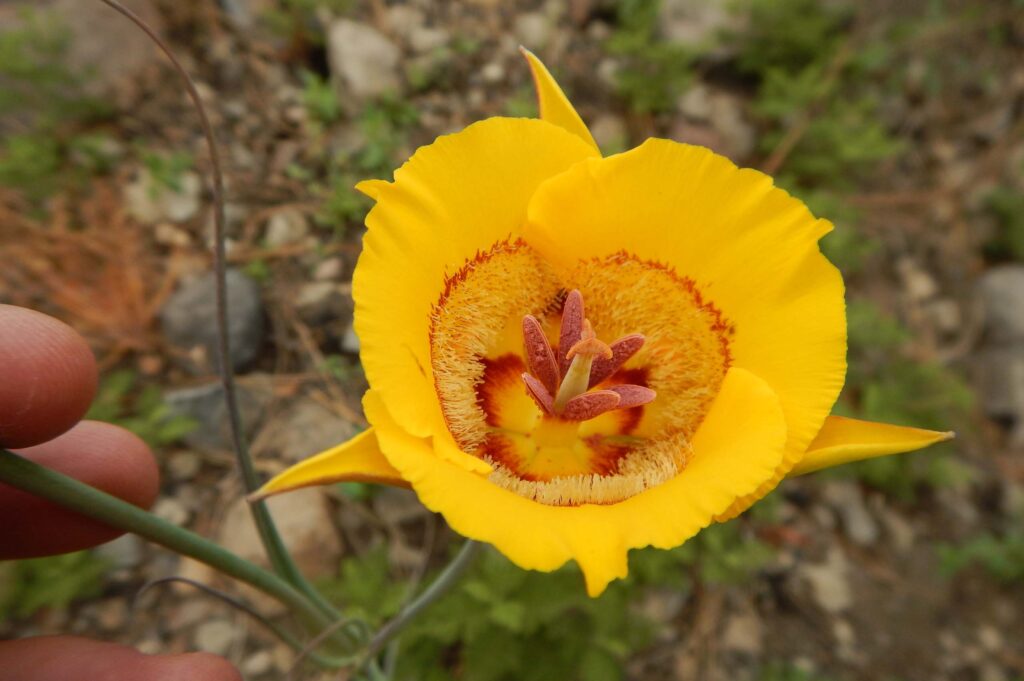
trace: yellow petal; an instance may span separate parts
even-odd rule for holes
[[[395,174],[395,183],[374,183],[359,186],[378,201],[367,217],[363,251],[354,273],[355,330],[361,341],[361,357],[370,386],[378,391],[396,421],[415,436],[426,437],[446,431],[434,387],[429,340],[432,311],[445,288],[446,280],[478,253],[500,241],[519,236],[530,196],[543,180],[596,153],[579,138],[540,120],[492,118],[472,125],[457,133],[438,138],[433,144],[421,148]]]
[[[344,443],[309,458],[285,470],[263,485],[251,498],[258,499],[304,487],[342,482],[360,482],[377,483],[405,487],[410,486],[381,453],[375,432],[372,428],[361,433]]]
[[[850,462],[882,456],[913,451],[954,437],[954,432],[943,432],[872,422],[837,416],[829,416],[803,458],[790,473],[791,477]]]
[[[437,456],[428,440],[411,436],[394,422],[378,395],[371,390],[363,401],[369,419],[375,424],[383,452],[414,488],[422,502],[431,510],[442,513],[454,530],[468,537],[490,543],[515,563],[526,569],[552,571],[571,559],[580,563],[590,596],[600,595],[611,580],[627,575],[627,550],[650,545],[667,549],[682,544],[729,507],[737,498],[755,491],[779,466],[786,437],[785,421],[777,398],[766,383],[746,370],[732,368],[695,438],[684,471],[667,482],[617,504],[567,507],[541,504],[516,494]]]
[[[579,137],[597,151],[598,147],[590,132],[573,106],[544,64],[530,51],[524,47],[520,47],[520,51],[529,63],[537,95],[539,111],[541,119],[558,126]]]
[[[621,251],[672,267],[681,276],[691,278],[704,299],[719,308],[734,331],[729,344],[734,366],[746,368],[766,381],[779,396],[788,426],[787,452],[774,476],[750,495],[738,501],[723,518],[737,514],[773,488],[799,460],[822,425],[840,391],[845,377],[846,329],[843,282],[837,269],[820,253],[817,241],[832,228],[827,221],[815,219],[803,203],[774,186],[771,178],[757,171],[741,168],[707,149],[663,140],[649,140],[636,149],[607,158],[584,161],[542,185],[530,203],[526,241],[551,261],[569,269],[580,258],[602,258]]]

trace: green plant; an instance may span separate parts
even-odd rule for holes
[[[170,408],[163,400],[160,388],[150,384],[139,389],[137,375],[130,370],[118,370],[106,376],[88,413],[87,418],[118,424],[134,433],[152,447],[164,446],[177,441],[196,428],[195,420],[185,416],[172,414]]]
[[[817,674],[804,670],[789,663],[776,661],[767,663],[761,667],[756,677],[758,681],[830,681],[830,677],[821,676]]]
[[[28,618],[43,608],[65,608],[73,601],[98,595],[102,587],[103,578],[109,563],[90,551],[82,551],[63,555],[4,563],[0,564],[0,617]]]
[[[149,175],[151,183],[149,189],[151,195],[156,196],[163,190],[169,190],[176,193],[183,192],[183,175],[194,166],[194,158],[186,152],[180,151],[169,153],[164,153],[152,150],[141,149],[140,152],[141,160]]]
[[[328,125],[338,120],[341,115],[341,105],[334,88],[329,81],[310,71],[304,69],[300,74],[303,84],[303,101],[307,111],[313,119],[321,124]]]
[[[994,578],[1005,583],[1015,582],[1024,580],[1024,532],[1018,526],[1001,535],[993,534],[984,534],[973,538],[965,543],[958,545],[945,544],[938,547],[941,569],[945,575],[950,576],[957,574],[972,565],[978,565]]]
[[[999,186],[986,197],[985,208],[997,221],[997,234],[983,247],[987,256],[994,258],[1009,258],[1024,261],[1024,193],[1011,186]]]
[[[619,67],[616,73],[616,84],[619,94],[627,100],[631,109],[639,113],[656,113],[670,110],[691,79],[691,63],[694,56],[688,48],[664,40],[656,31],[660,2],[649,0],[623,0],[617,4],[617,27],[606,43],[607,51],[619,58]]]

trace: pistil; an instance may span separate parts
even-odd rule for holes
[[[603,390],[590,390],[611,376],[642,347],[645,338],[639,334],[628,335],[609,345],[598,338],[585,314],[582,295],[574,289],[567,296],[564,304],[557,352],[553,351],[538,320],[531,315],[524,316],[522,325],[526,358],[530,372],[522,375],[528,393],[545,413],[569,421],[585,421],[615,408],[631,408],[651,402],[656,396],[654,391],[644,386],[628,384],[615,385]]]

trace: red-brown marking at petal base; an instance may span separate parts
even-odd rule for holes
[[[618,474],[621,461],[632,451],[633,447],[625,445],[610,444],[604,436],[592,435],[583,439],[593,454],[590,460],[591,472],[598,475],[605,476]]]
[[[483,358],[484,370],[483,379],[476,389],[479,402],[486,416],[488,426],[496,427],[500,425],[499,417],[501,405],[500,400],[501,393],[507,390],[525,391],[522,381],[522,375],[526,369],[525,364],[520,356],[513,354],[506,354],[496,358]]]
[[[510,236],[504,240],[497,242],[486,252],[478,250],[474,256],[468,260],[454,273],[445,277],[444,287],[434,308],[438,309],[443,307],[454,288],[461,284],[477,266],[499,255],[515,253],[523,249],[528,248],[528,244],[521,238],[514,239]],[[433,322],[430,329],[433,333]]]
[[[599,264],[623,265],[630,261],[665,273],[685,291],[691,295],[696,306],[711,315],[714,321],[710,329],[719,335],[720,352],[723,359],[723,365],[726,370],[733,365],[730,346],[730,339],[736,335],[736,325],[725,318],[722,312],[711,302],[705,300],[696,283],[693,279],[679,274],[671,266],[655,261],[642,259],[625,251],[620,251],[603,258],[593,258],[592,262]]]
[[[513,442],[501,433],[489,433],[477,455],[485,460],[490,459],[491,463],[500,465],[515,473],[518,478],[527,481],[538,481],[539,477],[523,471],[525,464],[519,455]]]

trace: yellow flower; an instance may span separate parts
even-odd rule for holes
[[[852,460],[913,450],[952,436],[942,433],[828,416],[846,377],[846,323],[842,277],[816,244],[832,227],[758,171],[741,168],[704,148],[654,138],[626,153],[602,158],[590,133],[544,66],[526,51],[539,95],[541,120],[490,118],[421,148],[397,171],[394,182],[368,180],[357,187],[376,201],[354,277],[355,325],[369,387],[363,402],[370,429],[350,441],[299,464],[268,482],[261,495],[347,479],[409,486],[460,534],[492,544],[520,567],[546,571],[577,560],[592,596],[627,574],[627,551],[641,546],[677,547],[712,522],[733,518],[786,478]]]

